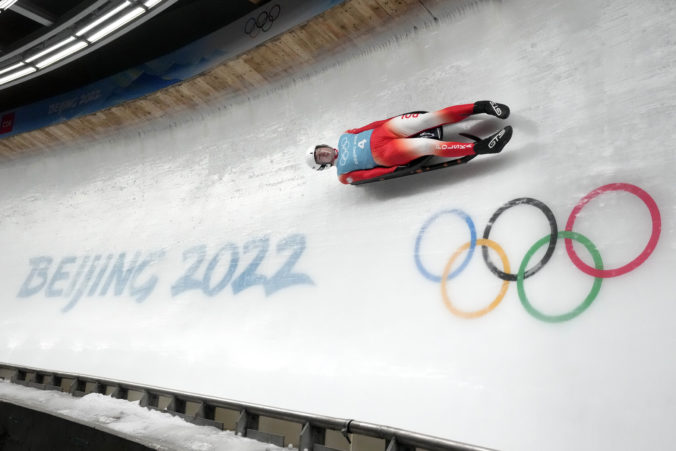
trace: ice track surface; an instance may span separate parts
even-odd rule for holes
[[[340,417],[385,424],[493,448],[516,450],[666,449],[676,440],[675,344],[676,280],[675,194],[676,10],[672,1],[424,1],[431,14],[410,17],[361,44],[364,51],[340,54],[248,98],[222,99],[213,106],[89,142],[80,142],[0,167],[0,303],[0,361],[101,376]],[[302,163],[303,152],[311,143],[335,143],[342,130],[412,110],[430,110],[484,99],[505,102],[514,114],[505,122],[484,115],[446,129],[447,137],[463,130],[484,136],[506,123],[515,127],[512,142],[498,156],[480,156],[466,166],[360,187],[339,185],[334,173],[313,173]],[[540,268],[525,280],[501,280],[483,259],[484,247],[493,266],[502,271],[502,252],[514,274]],[[548,262],[538,266],[548,246],[554,226],[559,235]],[[482,241],[488,224],[490,242]]]

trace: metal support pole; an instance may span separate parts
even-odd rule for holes
[[[149,394],[147,390],[144,390],[140,400],[139,401],[139,405],[142,407],[148,407],[149,403]]]
[[[315,444],[324,445],[325,441],[326,430],[324,428],[320,428],[312,426],[309,422],[306,422],[303,427],[300,437],[299,442],[299,451],[313,451],[313,450]]]
[[[397,442],[396,438],[393,438],[387,442],[388,444],[386,450],[387,451],[415,451],[415,448],[413,447],[402,445]]]
[[[249,414],[246,409],[243,409],[237,422],[236,429],[236,434],[242,436],[246,437],[248,429],[252,429],[257,430],[259,426],[259,416]]]

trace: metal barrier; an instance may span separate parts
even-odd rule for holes
[[[66,391],[75,396],[81,397],[88,393],[98,393],[112,396],[119,399],[129,400],[131,393],[136,392],[140,397],[140,406],[162,411],[178,416],[194,424],[213,426],[223,430],[225,425],[215,419],[217,409],[237,412],[238,417],[234,430],[239,435],[284,447],[284,436],[269,433],[259,430],[259,423],[262,418],[274,419],[299,424],[301,431],[297,441],[299,451],[339,451],[325,446],[326,431],[336,431],[341,433],[349,444],[351,434],[385,440],[385,451],[413,451],[419,449],[434,451],[491,451],[490,449],[395,428],[353,420],[349,420],[310,414],[185,392],[169,390],[157,387],[84,375],[46,370],[0,363],[0,373],[9,373],[10,382],[26,386],[46,390]],[[187,414],[188,403],[194,403],[197,407],[193,414]],[[164,407],[160,407],[160,398],[168,398],[168,404]]]

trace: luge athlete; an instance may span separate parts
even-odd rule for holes
[[[404,165],[422,156],[431,155],[454,158],[470,155],[499,153],[511,138],[513,129],[509,126],[480,141],[469,143],[444,141],[414,136],[424,131],[463,120],[471,115],[485,113],[505,120],[511,112],[506,105],[489,101],[478,101],[472,104],[451,106],[438,111],[428,113],[400,115],[386,120],[377,121],[360,128],[347,130],[340,138],[338,148],[323,144],[313,146],[306,155],[306,161],[312,169],[322,170],[335,165],[341,182],[346,184],[378,177],[394,172],[398,166]]]

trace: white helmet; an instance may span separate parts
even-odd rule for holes
[[[331,148],[331,146],[323,144],[312,146],[306,154],[306,162],[309,167],[314,170],[320,171],[333,166],[333,163],[321,164],[317,163],[315,157],[315,153],[317,148],[323,147],[327,147]]]

